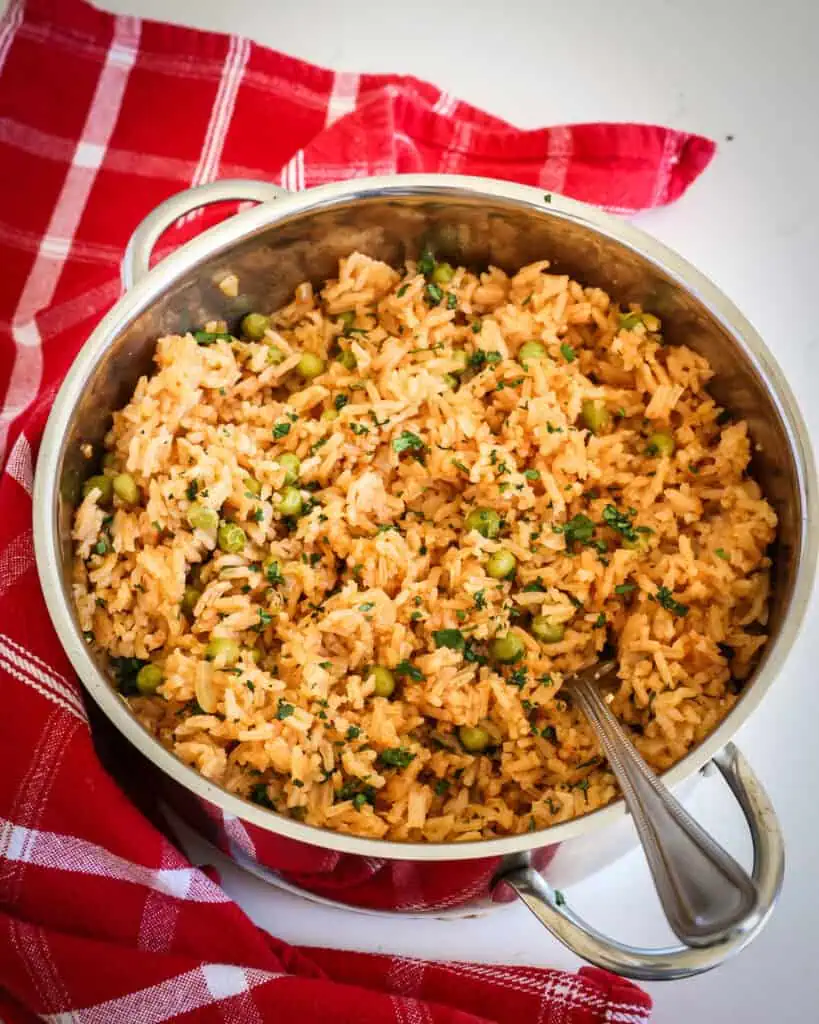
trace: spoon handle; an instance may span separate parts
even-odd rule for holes
[[[654,881],[656,889],[670,926],[681,941],[692,947],[705,946],[728,936],[752,911],[757,901],[757,890],[752,880],[733,858],[699,826],[646,764],[603,699],[594,681],[604,673],[598,670],[591,676],[580,674],[570,683],[570,691],[597,734],[610,765],[619,782],[627,806],[633,817]]]

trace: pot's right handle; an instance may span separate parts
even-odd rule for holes
[[[781,830],[769,798],[744,757],[732,742],[712,758],[744,812],[752,836],[754,859],[752,877],[759,895],[754,909],[728,936],[711,945],[700,948],[678,945],[656,949],[630,946],[608,938],[586,923],[568,907],[563,897],[526,861],[498,877],[497,882],[508,884],[553,935],[582,958],[600,967],[630,978],[646,981],[670,980],[688,977],[710,970],[741,950],[758,934],[771,912],[781,887],[784,873],[784,844]]]
[[[178,219],[204,206],[227,201],[245,201],[266,202],[288,194],[286,190],[269,182],[240,179],[226,179],[189,188],[166,199],[144,218],[132,235],[125,250],[121,270],[122,280],[126,291],[149,272],[150,257],[156,243],[163,233]]]

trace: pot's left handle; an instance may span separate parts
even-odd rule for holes
[[[263,203],[288,194],[286,190],[271,183],[256,180],[226,179],[190,188],[168,198],[143,219],[130,238],[124,254],[121,270],[122,281],[126,290],[130,288],[148,273],[150,257],[156,243],[163,233],[178,219],[204,206],[231,201],[252,201]]]

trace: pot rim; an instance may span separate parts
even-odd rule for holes
[[[585,816],[535,832],[494,839],[457,843],[400,842],[351,836],[286,818],[232,795],[181,762],[143,728],[90,657],[63,591],[59,568],[62,563],[57,526],[57,474],[66,443],[68,422],[90,376],[114,338],[176,282],[205,260],[229,251],[234,245],[294,215],[370,197],[464,196],[499,198],[525,209],[578,223],[631,248],[697,297],[740,344],[771,396],[781,418],[794,462],[802,502],[801,535],[796,573],[789,606],[777,635],[771,638],[764,659],[737,705],[705,740],[662,776],[669,787],[694,774],[718,752],[756,709],[784,663],[803,622],[814,582],[819,541],[808,524],[818,516],[815,466],[807,430],[793,394],[778,365],[751,324],[716,286],[674,251],[632,225],[588,205],[541,189],[487,178],[434,174],[407,174],[365,178],[319,186],[300,193],[288,194],[240,213],[202,233],[163,260],[117,302],[95,328],[73,362],[53,404],[40,447],[33,494],[34,545],[38,573],[52,623],[69,658],[84,686],[113,725],[150,761],[176,782],[229,815],[269,832],[322,848],[379,859],[442,861],[498,857],[558,843],[611,824],[626,812],[622,798]]]

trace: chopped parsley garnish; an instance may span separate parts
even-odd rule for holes
[[[436,304],[440,303],[443,297],[443,290],[436,284],[430,281],[425,288],[426,299],[432,304]]]
[[[600,612],[594,624],[594,628],[600,628],[605,626],[607,621],[605,614],[602,612]]]
[[[560,345],[560,351],[568,363],[572,363],[576,358],[576,353],[573,347],[565,342]]]
[[[681,616],[687,615],[690,607],[674,599],[673,595],[670,589],[664,586],[659,586],[656,595],[654,598],[662,607],[676,615]]]
[[[482,321],[478,320],[474,320],[471,325],[471,330],[476,334],[481,332],[482,326]]]
[[[319,663],[319,667],[325,670],[330,670],[332,667],[332,663],[328,661],[324,661]]]
[[[272,621],[272,616],[262,608],[258,608],[259,616],[259,621],[253,628],[258,632],[262,632]]]
[[[436,263],[432,252],[428,249],[424,249],[419,257],[417,264],[418,272],[426,276],[431,275],[435,269]]]
[[[637,530],[631,521],[636,510],[630,509],[625,512],[621,512],[614,506],[609,504],[604,507],[602,515],[604,523],[621,534],[626,540],[633,541],[637,540]]]
[[[340,801],[352,800],[353,805],[356,810],[361,810],[365,804],[374,804],[375,796],[375,790],[372,786],[366,785],[362,785],[359,780],[355,779],[345,783],[336,794],[336,799]]]
[[[281,438],[289,434],[291,428],[291,424],[287,422],[281,422],[274,425],[272,429],[272,433],[275,438]]]
[[[564,894],[559,890],[555,889],[554,892],[555,904],[558,906],[563,906],[567,903]]]
[[[251,693],[255,691],[255,684],[250,680],[245,680],[245,684],[248,689]]]
[[[310,447],[310,454],[313,455],[314,454],[329,441],[329,437],[325,437],[318,440]]]
[[[447,648],[459,651],[463,651],[466,643],[463,633],[458,629],[442,629],[434,632],[433,637],[437,648]]]
[[[137,694],[136,678],[141,668],[146,665],[148,661],[133,657],[111,657],[111,664],[118,683],[120,692],[125,695]]]
[[[367,612],[372,610],[376,606],[371,602],[365,602],[359,606],[359,610],[363,612]]]
[[[111,545],[107,537],[101,536],[93,548],[94,553],[101,556],[106,554],[111,549]]]
[[[715,551],[716,556],[723,560],[729,560],[730,558],[729,554],[722,548],[717,548]]]
[[[519,688],[523,688],[527,681],[527,669],[522,666],[517,668],[510,674],[508,682],[513,685]]]
[[[279,563],[274,560],[270,560],[265,569],[265,577],[271,585],[277,585],[284,582],[284,578],[281,573]]]
[[[470,357],[469,363],[471,367],[477,370],[482,370],[485,366],[495,364],[501,361],[502,357],[501,353],[494,351],[486,351],[478,348]]]
[[[446,305],[448,309],[453,310],[457,307],[457,296],[453,293],[448,293],[447,298]]]
[[[393,450],[399,454],[406,451],[412,451],[419,452],[425,450],[425,444],[416,434],[405,430],[398,437],[393,439],[392,444]]]
[[[379,759],[383,765],[390,767],[405,768],[415,759],[416,755],[405,748],[401,747],[390,748],[381,752]]]
[[[257,523],[263,522],[264,516],[263,507],[259,506],[250,513],[250,518]]]
[[[295,713],[295,706],[286,702],[280,697],[276,713],[276,718],[280,720],[284,720]]]
[[[186,489],[186,496],[189,501],[194,501],[198,493],[199,487],[198,480],[192,479],[189,483]]]
[[[537,577],[537,579],[527,584],[522,588],[522,592],[527,593],[542,593],[546,592],[546,588],[542,583],[541,579]]]
[[[632,583],[625,583],[618,585],[614,588],[614,592],[619,595],[626,595],[632,592],[636,589],[636,584]]]
[[[217,341],[222,340],[232,341],[233,339],[229,333],[221,332],[195,331],[194,336],[197,343],[201,345],[210,345]]]
[[[552,200],[552,195],[548,193],[544,193],[544,202],[548,204],[551,204]]]
[[[369,428],[362,424],[356,423],[352,423],[350,426],[353,433],[359,436],[365,435],[369,433]]]
[[[587,544],[592,540],[595,529],[595,525],[593,521],[583,514],[576,514],[566,523],[561,526],[554,526],[553,530],[564,535],[567,545],[576,542]]]
[[[267,783],[261,782],[254,785],[251,789],[249,795],[249,799],[257,805],[270,809],[275,809],[275,806],[269,796]]]
[[[535,481],[541,479],[541,475],[539,471],[532,469],[526,469],[523,474],[525,478],[531,481]]]
[[[334,399],[334,406],[336,410],[340,410],[348,404],[349,400],[348,396],[344,394],[337,394]]]
[[[347,730],[345,735],[345,739],[349,741],[356,739],[360,736],[361,730],[358,726],[352,725]]]
[[[424,679],[423,673],[416,667],[411,664],[408,660],[404,659],[396,665],[393,671],[396,675],[403,676],[407,676],[414,681],[419,682]]]
[[[542,729],[541,734],[542,737],[552,742],[557,742],[557,735],[555,727],[551,725],[547,725]]]
[[[458,460],[453,458],[451,463],[458,469],[463,472],[468,474],[470,472],[467,466],[462,462]]]
[[[440,779],[436,781],[434,788],[435,795],[441,797],[447,794],[450,787],[450,782],[446,779]]]
[[[478,590],[474,595],[474,603],[477,610],[482,610],[486,607],[485,594],[485,590]]]
[[[396,293],[396,297],[401,298],[406,293],[410,286],[409,282],[404,284],[400,287]]]
[[[487,664],[488,660],[486,656],[480,648],[474,638],[469,638],[466,642],[464,650],[464,659],[466,662],[481,665]]]

